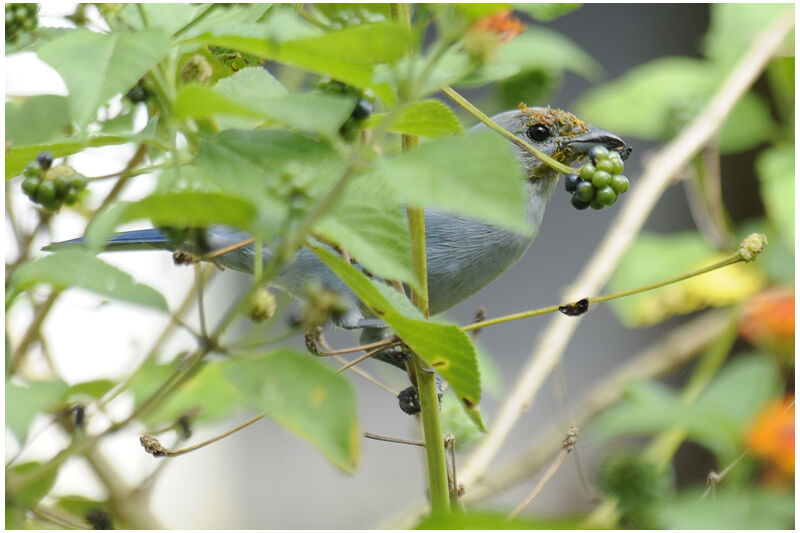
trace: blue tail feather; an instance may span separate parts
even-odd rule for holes
[[[146,250],[162,250],[168,248],[168,239],[160,229],[154,229],[137,230],[113,234],[104,247],[105,251]],[[44,251],[54,251],[72,248],[81,247],[86,242],[84,237],[74,239],[51,244],[44,247]]]

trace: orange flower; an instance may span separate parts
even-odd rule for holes
[[[785,363],[792,364],[794,355],[795,310],[794,287],[776,287],[754,295],[745,305],[739,324],[739,331],[742,337],[755,346],[776,353]]]
[[[781,400],[777,400],[766,407],[758,414],[747,435],[747,442],[753,454],[763,459],[787,475],[793,475],[795,465],[794,396],[787,396]]]
[[[498,37],[502,43],[506,43],[510,41],[525,30],[525,25],[517,18],[512,15],[511,9],[498,12],[494,15],[482,19],[476,23],[474,27],[493,33]]]

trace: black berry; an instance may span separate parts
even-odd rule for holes
[[[580,210],[584,210],[589,207],[590,203],[583,201],[578,198],[576,194],[573,194],[571,198],[571,203],[576,209]]]
[[[577,174],[568,174],[565,179],[565,187],[567,192],[571,193],[575,192],[578,185],[580,181],[580,176]]]
[[[44,150],[37,155],[36,160],[42,170],[48,170],[52,166],[53,160],[53,154]]]

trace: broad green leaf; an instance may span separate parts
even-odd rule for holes
[[[689,530],[769,530],[792,529],[795,523],[795,507],[794,494],[790,492],[775,492],[762,487],[753,488],[728,486],[724,484],[716,490],[715,496],[702,498],[703,489],[686,490],[678,494],[676,498],[659,506],[658,513],[661,527],[672,530],[680,529]]]
[[[167,304],[163,296],[153,288],[136,282],[130,275],[104,262],[90,254],[80,251],[65,251],[45,256],[22,264],[13,273],[9,284],[16,292],[33,286],[39,283],[46,283],[57,289],[82,288],[103,296],[129,303],[150,307],[167,312]]]
[[[30,425],[37,414],[44,414],[53,410],[62,403],[62,399],[68,387],[63,381],[36,381],[27,386],[19,385],[7,379],[5,387],[6,425],[22,444],[27,438]]]
[[[536,69],[548,69],[556,72],[571,71],[589,79],[595,79],[601,72],[601,68],[594,60],[574,42],[560,33],[545,27],[532,27],[503,47],[492,60],[475,73],[460,81],[455,85],[467,87],[483,85],[495,81],[502,80],[523,72]]]
[[[795,214],[794,197],[795,185],[794,148],[790,145],[776,145],[760,153],[755,164],[760,184],[761,195],[770,219],[785,244],[793,251],[795,238]]]
[[[59,470],[53,469],[33,483],[28,485],[19,492],[13,492],[13,488],[20,478],[24,478],[41,468],[44,464],[37,462],[27,462],[11,467],[6,474],[6,500],[11,506],[26,509],[31,509],[43,498],[49,493],[55,483]]]
[[[155,227],[207,227],[213,224],[222,224],[231,226],[258,234],[269,234],[277,227],[279,220],[261,220],[254,204],[239,197],[215,192],[204,192],[185,191],[173,193],[154,194],[136,202],[118,202],[99,214],[88,228],[86,237],[90,248],[96,250],[101,248],[109,235],[117,225],[137,219],[149,219]]]
[[[339,205],[325,216],[314,229],[331,242],[344,248],[365,268],[373,274],[382,278],[402,281],[416,286],[416,279],[412,271],[410,261],[411,253],[410,236],[405,211],[397,194],[387,187],[382,176],[375,174],[369,174],[355,178],[348,186]]]
[[[526,13],[536,20],[543,22],[547,22],[568,14],[581,7],[582,4],[578,3],[522,3],[520,4],[513,4],[515,10]]]
[[[188,86],[181,89],[175,103],[175,113],[180,118],[199,118],[222,114],[228,114],[248,116],[256,116],[283,124],[293,128],[322,134],[328,136],[334,135],[350,115],[355,103],[354,99],[328,95],[312,94],[301,94],[269,97],[265,96],[249,100],[231,99],[205,86]]]
[[[714,4],[710,5],[711,19],[708,31],[705,36],[702,47],[706,57],[726,66],[732,66],[747,49],[756,35],[766,29],[780,16],[786,16],[795,17],[792,8],[786,4],[770,4],[766,3],[750,4],[743,3],[737,4]]]
[[[158,28],[171,35],[193,19],[206,6],[178,3],[131,3],[125,5],[119,15],[129,26],[140,31],[146,27]],[[142,11],[146,19],[146,23],[142,19]]]
[[[361,24],[365,22],[374,22],[391,20],[391,4],[385,3],[314,3],[314,8],[331,21],[350,25]]]
[[[114,136],[104,135],[87,138],[68,138],[49,143],[26,146],[14,146],[5,152],[5,176],[6,180],[13,178],[22,172],[26,164],[34,160],[41,151],[50,151],[56,158],[76,153],[88,147],[94,147],[123,144],[131,141],[123,136]]]
[[[723,73],[719,67],[708,61],[685,57],[669,57],[653,61],[632,69],[616,80],[596,87],[587,92],[576,105],[577,114],[588,121],[621,135],[628,135],[651,140],[669,139],[694,118],[716,89]],[[768,109],[760,98],[751,92],[746,94],[735,107],[723,125],[720,134],[722,152],[730,152],[754,147],[768,138],[771,133],[772,123]]]
[[[265,98],[288,95],[287,91],[282,84],[271,75],[266,69],[258,67],[247,67],[228,77],[219,80],[214,86],[214,91],[225,96],[234,101],[243,105],[257,101],[261,98]]]
[[[10,146],[22,146],[46,143],[65,136],[69,133],[71,121],[67,107],[67,100],[64,96],[52,95],[40,95],[29,97],[20,102],[7,101],[5,105],[6,143],[10,142]]]
[[[232,48],[290,65],[322,75],[326,75],[361,88],[372,88],[385,101],[393,101],[391,89],[386,83],[378,83],[373,80],[373,69],[378,64],[391,63],[403,57],[410,48],[411,38],[410,31],[392,23],[374,23],[330,32],[319,36],[286,41],[279,45],[267,36],[248,36],[226,35],[221,28],[200,35],[197,40],[210,44]]]
[[[98,399],[102,398],[105,394],[115,386],[115,382],[108,379],[98,379],[90,381],[78,383],[69,387],[65,395],[65,398],[71,398],[77,396],[88,396],[92,398]]]
[[[55,504],[56,506],[76,516],[86,517],[87,513],[97,510],[104,512],[110,517],[113,517],[113,512],[108,501],[101,501],[93,500],[84,496],[78,495],[60,496]]]
[[[406,344],[449,383],[474,423],[483,430],[483,424],[479,409],[481,394],[480,377],[474,347],[465,333],[457,326],[426,321],[419,311],[399,292],[382,284],[371,281],[365,275],[331,252],[318,246],[314,251],[323,262],[337,274],[375,315],[385,321]]]
[[[610,302],[611,308],[622,322],[630,327],[650,325],[659,322],[676,314],[684,314],[709,306],[725,306],[739,302],[760,289],[764,282],[762,273],[751,265],[739,263],[657,289],[629,296]],[[717,252],[696,232],[688,232],[664,235],[643,232],[623,257],[614,272],[609,284],[609,292],[617,292],[665,280],[708,265],[724,258],[728,255]]]
[[[100,34],[81,29],[77,29],[40,47],[37,52],[41,59],[52,66],[62,76],[70,93],[69,104],[72,117],[81,128],[85,128],[100,105],[115,95],[127,91],[150,69],[156,65],[169,51],[170,39],[162,30],[153,28],[139,32],[115,34]]]
[[[188,414],[192,424],[212,422],[229,416],[243,407],[241,394],[226,378],[224,374],[231,361],[226,360],[210,362],[204,365],[189,379],[180,385],[177,391],[165,401],[161,402],[155,407],[145,412],[141,419],[151,428],[173,423],[183,416]],[[169,379],[175,369],[174,364],[155,365],[151,364],[139,369],[132,379],[130,389],[133,393],[135,405],[139,406]]]
[[[463,128],[455,115],[448,106],[437,100],[426,100],[421,102],[414,103],[404,108],[389,126],[388,131],[398,133],[428,137],[438,137],[463,133]],[[367,123],[367,127],[376,127],[387,117],[389,113],[382,113],[371,116]]]
[[[348,380],[320,361],[291,349],[286,348],[251,358],[232,360],[223,373],[241,393],[246,404],[262,412],[308,441],[317,448],[336,466],[347,472],[354,472],[358,461],[360,436],[358,428],[355,394]]]
[[[558,517],[549,516],[537,518],[518,517],[508,521],[508,512],[485,511],[479,510],[471,510],[467,512],[452,513],[444,515],[432,515],[423,519],[414,529],[419,530],[525,530],[581,529],[583,517],[572,516]]]
[[[416,207],[431,206],[510,229],[527,235],[532,231],[527,218],[527,196],[522,170],[508,142],[493,132],[483,132],[464,136],[443,138],[422,144],[419,148],[382,162],[380,170],[388,178],[388,182],[409,205]]]

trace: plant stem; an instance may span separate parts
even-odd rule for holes
[[[669,279],[628,290],[591,298],[588,298],[588,302],[592,304],[604,302],[652,290],[697,276],[743,261],[741,255],[737,252],[729,257],[713,264]],[[561,305],[552,306],[536,309],[478,322],[462,327],[462,331],[470,331],[494,325],[551,313],[558,311]]]
[[[174,33],[173,37],[177,38],[178,37],[193,27],[209,15],[217,6],[217,4],[212,3],[203,11],[189,22]]]
[[[499,125],[481,111],[451,87],[444,86],[439,89],[459,105],[491,129],[496,132],[502,135],[521,148],[527,151],[558,172],[565,174],[575,173],[575,169],[556,161]]]

